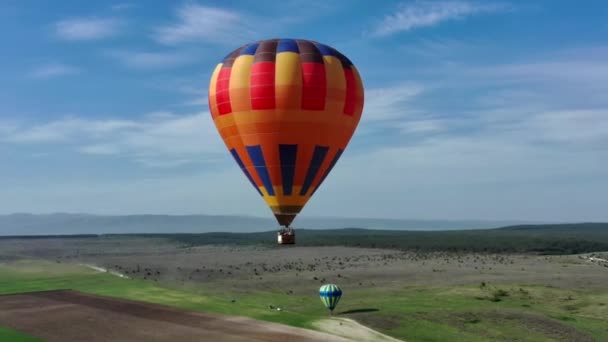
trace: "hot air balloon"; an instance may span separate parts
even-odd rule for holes
[[[208,99],[211,116],[220,135],[232,156],[249,181],[270,208],[282,228],[278,234],[278,243],[295,243],[294,230],[289,226],[324,181],[345,150],[361,118],[364,100],[364,91],[361,77],[352,62],[336,49],[314,41],[299,39],[269,39],[249,43],[241,46],[228,54],[215,68],[210,79],[208,94]]]
[[[337,285],[333,284],[327,284],[320,287],[319,291],[320,297],[325,306],[328,308],[333,316],[333,311],[338,303],[342,295],[342,290]]]

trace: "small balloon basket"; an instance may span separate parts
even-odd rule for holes
[[[277,233],[277,241],[279,245],[291,245],[295,244],[295,232],[293,228],[281,228]]]

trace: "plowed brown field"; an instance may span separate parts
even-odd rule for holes
[[[153,304],[92,295],[68,290],[64,290],[0,296],[0,326],[5,326],[50,341],[87,341],[91,342],[104,341],[273,341],[346,341],[334,336],[302,329],[240,317],[230,317],[184,310]]]

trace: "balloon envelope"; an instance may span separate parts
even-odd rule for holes
[[[231,154],[251,184],[268,205],[281,225],[288,226],[327,177],[347,146],[360,120],[363,108],[364,96],[363,84],[357,70],[350,60],[332,47],[314,41],[294,39],[273,39],[258,41],[243,45],[230,53],[217,65],[210,79],[208,98],[211,115],[218,131]]]
[[[325,306],[330,310],[333,311],[340,299],[342,294],[342,290],[337,285],[333,284],[327,284],[320,287],[319,291],[320,297]]]

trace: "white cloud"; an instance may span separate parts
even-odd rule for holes
[[[121,155],[147,166],[180,166],[191,160],[208,161],[225,152],[225,148],[208,112],[188,115],[180,115],[164,112],[154,112],[135,120],[67,118],[38,125],[7,126],[7,130],[0,130],[0,141],[15,144],[59,144],[63,146],[73,147],[80,153],[90,155]]]
[[[17,126],[12,124],[0,122],[0,135],[6,135],[10,134],[17,129]]]
[[[537,96],[541,93],[546,93],[550,90],[560,90],[564,96],[556,97],[555,100],[561,100],[565,97],[571,99],[575,98],[588,100],[591,91],[604,93],[608,88],[608,48],[601,47],[564,50],[549,50],[536,53],[534,57],[508,54],[509,47],[496,50],[494,44],[489,48],[485,45],[470,48],[479,52],[470,56],[475,60],[480,57],[486,60],[484,51],[491,50],[494,54],[507,55],[502,60],[508,62],[472,63],[466,60],[443,64],[417,68],[414,72],[417,77],[423,77],[441,82],[443,86],[456,87],[493,87],[484,92],[494,91],[497,86],[507,87],[506,92],[525,92],[532,96]],[[439,55],[448,56],[447,51],[441,49]],[[465,78],[467,83],[462,83]]]
[[[598,159],[598,153],[579,144],[558,150],[553,146],[534,143],[534,136],[528,135],[533,132],[542,134],[544,127],[538,133],[532,126],[524,125],[521,130],[506,134],[498,130],[470,135],[448,135],[432,138],[406,146],[379,149],[371,156],[366,157],[368,165],[384,165],[382,174],[387,177],[403,177],[404,186],[419,184],[437,185],[469,185],[491,183],[542,181],[554,177],[583,177],[588,174],[598,173],[602,169],[601,164],[608,165]]]
[[[421,84],[407,83],[388,87],[368,89],[365,93],[364,111],[362,117],[362,122],[372,122],[385,121],[393,119],[401,118],[409,114],[413,111],[412,107],[408,106],[412,100],[421,94],[426,90]]]
[[[42,124],[29,126],[13,126],[14,128],[9,134],[2,137],[0,139],[8,142],[17,143],[48,143],[68,141],[82,135],[86,135],[95,138],[123,130],[134,128],[140,126],[137,122],[125,120],[88,120],[80,118],[69,117],[64,119],[54,121]]]
[[[114,11],[122,11],[130,9],[136,7],[136,5],[132,3],[118,3],[113,5],[112,4],[111,9]]]
[[[448,63],[453,60],[464,59],[474,57],[486,52],[490,49],[495,52],[498,44],[494,41],[490,41],[468,38],[464,40],[459,40],[438,36],[436,37],[423,37],[415,39],[413,42],[401,45],[396,49],[400,55],[406,55],[424,59],[425,61],[434,60],[429,62],[435,67],[438,63]]]
[[[13,143],[43,143],[64,141],[68,139],[68,133],[72,131],[75,126],[73,120],[65,120],[29,127],[24,129],[23,127],[15,127],[10,133],[0,137],[0,140]]]
[[[78,40],[93,40],[105,38],[115,35],[119,32],[122,23],[120,20],[113,18],[74,18],[60,21],[55,24],[55,32],[58,37],[65,40],[77,41]]]
[[[398,125],[402,133],[407,134],[417,134],[415,133],[423,134],[427,134],[439,132],[446,130],[446,122],[442,120],[423,119],[421,120],[415,120],[403,122]]]
[[[185,76],[177,77],[173,77],[165,75],[161,75],[147,79],[144,84],[145,87],[177,95],[181,97],[185,96],[187,99],[192,98],[197,98],[206,94],[208,90],[208,86],[210,78],[211,71],[206,70],[202,70],[202,72],[189,73]]]
[[[42,79],[46,79],[56,77],[71,75],[79,73],[80,69],[76,67],[64,64],[58,63],[53,63],[55,64],[50,64],[39,67],[33,70],[28,74],[30,78]]]
[[[49,182],[44,179],[29,179],[22,183],[13,181],[4,183],[0,180],[3,191],[3,197],[11,200],[2,203],[0,213],[23,212],[93,212],[103,214],[130,214],[145,213],[190,214],[194,213],[221,214],[241,214],[271,215],[265,204],[235,163],[229,168],[218,173],[204,168],[195,175],[174,174],[152,177],[141,175],[129,178],[91,181],[90,177],[70,179],[63,181]],[[238,198],[239,205],[226,206],[226,203],[232,203]]]
[[[307,208],[306,215],[325,214],[325,207],[330,206],[335,215],[348,215],[354,206],[360,216],[454,218],[576,220],[606,219],[606,215],[598,204],[605,195],[608,183],[603,181],[608,165],[608,111],[557,111],[553,112],[540,112],[527,116],[517,113],[513,116],[519,119],[516,124],[493,124],[480,126],[473,118],[471,124],[476,128],[460,132],[450,132],[450,123],[444,124],[449,131],[426,136],[422,139],[405,140],[366,151],[347,151]],[[337,194],[347,194],[354,186],[362,196],[343,196],[340,201]],[[367,175],[367,182],[360,182],[361,175]]]
[[[262,36],[281,36],[287,27],[306,24],[305,22],[340,10],[342,7],[323,1],[291,0],[273,3],[271,7],[263,6],[253,8],[246,12],[238,10],[190,3],[184,4],[175,9],[175,22],[162,25],[154,29],[153,38],[162,44],[173,45],[191,42],[197,43],[201,42],[231,46],[236,41],[247,41],[258,39]]]
[[[79,148],[79,151],[84,154],[97,155],[115,155],[119,153],[119,149],[115,146],[110,144],[95,144],[93,145],[89,145]]]
[[[608,77],[605,71],[606,50],[595,49],[593,54],[583,52],[563,54],[545,52],[543,56],[514,63],[470,67],[458,65],[430,69],[408,77],[419,91],[400,90],[396,87],[385,90],[371,90],[366,93],[366,113],[369,121],[361,123],[364,130],[380,125],[381,129],[368,135],[356,134],[352,141],[363,149],[348,149],[326,182],[307,207],[306,214],[324,214],[328,205],[336,215],[348,215],[356,206],[358,215],[367,216],[453,218],[585,220],[607,218],[600,206],[608,185],[603,179],[608,166],[608,98],[605,93]],[[349,193],[354,186],[362,196],[347,196],[339,199],[337,194]],[[370,175],[368,181],[361,183],[360,175]],[[402,136],[395,136],[390,132],[399,132]],[[387,117],[382,113],[394,113]]]
[[[198,114],[185,116],[177,116],[173,118],[164,119],[147,124],[141,130],[124,135],[121,139],[121,144],[127,148],[141,155],[151,155],[160,154],[170,156],[196,155],[202,153],[212,153],[225,152],[221,140],[209,114],[206,112]]]
[[[146,114],[145,117],[149,119],[172,120],[180,117],[168,111],[155,111]]]
[[[140,158],[135,161],[147,167],[156,168],[173,168],[178,167],[195,162],[194,160],[190,159],[185,159],[163,160],[158,160],[152,159]]]
[[[581,56],[577,58],[567,59],[554,59],[531,63],[505,64],[496,66],[480,67],[474,68],[470,70],[473,75],[480,76],[499,78],[506,81],[521,80],[533,81],[537,80],[546,81],[599,81],[608,79],[608,62],[604,61],[595,61]]]
[[[176,23],[167,26],[161,27],[156,30],[156,40],[165,44],[174,44],[193,41],[202,41],[216,43],[225,43],[234,39],[241,40],[252,35],[253,31],[250,19],[237,12],[219,8],[203,6],[195,4],[187,4],[178,8],[176,12],[178,19]]]
[[[141,51],[137,52],[131,51],[112,50],[107,52],[107,55],[119,61],[126,66],[133,68],[140,69],[167,68],[183,65],[191,62],[195,60],[194,56],[181,52],[157,52]]]
[[[192,99],[191,99],[182,103],[182,105],[187,106],[207,106],[209,105],[208,98],[206,94],[203,95]]]
[[[608,166],[608,109],[590,110],[559,110],[553,111],[513,106],[503,110],[511,116],[504,115],[501,121],[481,119],[487,112],[483,111],[468,119],[460,118],[455,121],[451,118],[404,122],[398,126],[412,128],[407,134],[425,132],[424,137],[389,145],[382,145],[374,150],[362,152],[354,151],[345,164],[343,174],[345,186],[355,184],[359,174],[382,174],[382,182],[372,182],[378,197],[384,191],[397,193],[421,185],[438,187],[443,186],[474,185],[511,182],[542,182],[557,178],[576,180],[582,180],[589,176],[602,174]]]
[[[608,161],[608,98],[599,90],[606,89],[608,78],[603,68],[603,57],[598,49],[594,55],[576,54],[553,56],[504,65],[440,68],[400,77],[405,82],[384,88],[367,90],[364,115],[353,145],[364,142],[364,149],[349,148],[323,186],[307,206],[303,215],[331,214],[350,216],[355,209],[358,216],[512,219],[589,219],[606,217],[602,202],[608,186],[604,179]],[[166,112],[156,112],[139,119],[119,120],[66,119],[35,126],[0,124],[0,142],[56,142],[83,153],[130,158],[134,163],[153,168],[178,168],[196,163],[214,164],[230,160],[207,112],[181,116]],[[117,180],[112,188],[121,203],[102,201],[103,210],[148,211],[176,212],[204,207],[211,212],[257,213],[263,215],[268,210],[233,163],[218,171],[205,168],[205,176],[184,179],[175,175],[163,180],[161,185],[155,181],[133,183],[129,180]],[[98,182],[85,195],[89,208],[103,198],[106,185]],[[65,208],[87,210],[87,204],[70,200],[70,192],[58,186]],[[190,96],[203,95],[206,81],[201,84],[174,84]],[[242,207],[230,208],[217,204],[217,197],[228,200],[249,196]],[[197,204],[186,208],[176,205],[176,200],[186,198]],[[74,183],[70,189],[80,194],[89,190],[77,190],[81,184]],[[369,128],[378,128],[377,134],[360,135]],[[46,193],[50,203],[57,203],[56,198]],[[26,196],[21,195],[22,208],[26,207]],[[598,90],[596,96],[586,91],[592,88]],[[578,92],[582,84],[585,92],[583,97]],[[369,175],[366,182],[361,182],[361,175]],[[163,196],[152,196],[161,191]]]
[[[608,150],[608,108],[600,110],[565,110],[539,113],[531,117],[519,124],[520,132],[524,133],[528,140],[553,143],[578,144],[591,145]]]
[[[371,35],[379,37],[388,36],[399,32],[411,30],[417,28],[434,26],[446,21],[460,19],[480,13],[485,12],[494,12],[502,9],[505,7],[499,4],[481,3],[475,3],[467,1],[417,1],[402,5],[396,12],[386,16],[376,27],[372,29]]]
[[[195,94],[199,94],[206,93],[207,89],[206,88],[198,87],[190,85],[181,85],[176,88],[176,89],[181,92],[185,94],[191,94],[189,95]]]

